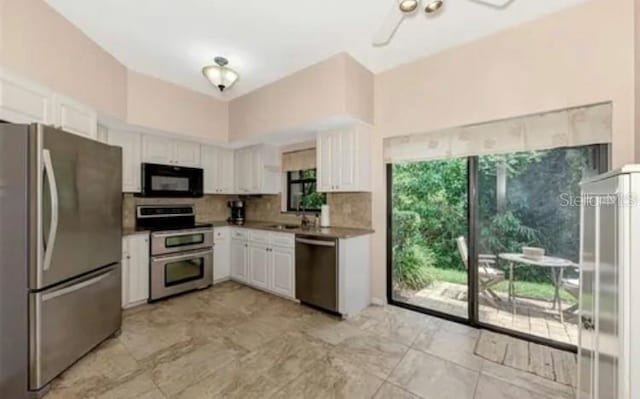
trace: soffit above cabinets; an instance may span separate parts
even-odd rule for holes
[[[298,0],[280,0],[240,2],[224,0],[111,0],[107,2],[68,0],[46,0],[47,3],[129,68],[225,100],[235,98],[341,52],[349,53],[366,67],[376,73],[522,23],[579,3],[586,0],[561,0],[547,1],[515,0],[508,8],[499,11],[467,1],[448,0],[443,11],[433,18],[420,13],[407,18],[390,44],[384,47],[372,47],[371,42],[372,35],[389,11],[391,0],[330,0],[302,2]],[[212,63],[215,55],[224,55],[242,78],[229,92],[219,93],[200,73],[202,67]]]

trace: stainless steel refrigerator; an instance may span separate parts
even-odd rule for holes
[[[121,149],[42,125],[0,124],[0,398],[18,399],[45,393],[50,381],[101,342],[118,331],[121,325],[121,273],[120,269],[122,221],[121,172]]]

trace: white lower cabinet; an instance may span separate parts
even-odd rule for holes
[[[295,250],[292,248],[287,248],[273,247],[270,258],[271,262],[270,268],[271,272],[270,283],[270,289],[275,292],[283,296],[294,298],[295,296],[295,283],[294,279],[295,271]]]
[[[245,283],[255,288],[271,292],[290,299],[295,299],[295,263],[294,234],[289,234],[247,229],[235,228],[231,233],[231,262],[231,278],[236,281]]]
[[[249,263],[248,261],[249,269],[249,284],[255,287],[265,289],[269,289],[269,273],[270,253],[270,249],[262,244],[249,243]]]
[[[122,276],[122,308],[128,308],[147,302],[149,295],[149,238],[148,234],[137,234],[123,237]]]
[[[231,262],[230,255],[231,251],[230,242],[230,227],[222,227],[220,228],[214,228],[214,270],[213,274],[214,278],[214,283],[224,281],[229,279],[231,275],[231,268],[230,270]]]
[[[247,282],[248,249],[248,245],[247,241],[238,239],[232,239],[230,247],[231,269],[231,278],[240,282]]]

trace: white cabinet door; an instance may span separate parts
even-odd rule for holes
[[[15,123],[36,123],[53,124],[52,107],[52,94],[47,90],[26,80],[8,73],[0,69],[0,119]]]
[[[113,130],[109,130],[107,137],[107,143],[114,146],[118,146],[122,148],[123,176],[123,192],[140,192],[141,188],[141,137],[138,133]]]
[[[231,194],[235,193],[234,176],[234,150],[219,148],[217,150],[217,188],[219,193],[224,194]]]
[[[332,191],[332,148],[332,134],[324,133],[318,137],[316,150],[317,164],[317,187],[318,191],[325,192]]]
[[[69,98],[59,95],[54,95],[53,100],[53,109],[54,125],[66,131],[90,138],[97,139],[97,113],[96,111]]]
[[[295,296],[294,285],[295,287],[294,278],[295,263],[294,260],[294,248],[282,248],[274,247],[270,253],[270,271],[271,269],[270,289],[275,292],[284,296],[293,298]]]
[[[214,228],[214,241],[215,245],[214,250],[214,282],[223,281],[229,278],[231,274],[230,264],[231,266],[230,253],[231,249],[230,244],[230,236],[228,227]]]
[[[123,307],[129,307],[144,303],[148,300],[149,294],[149,236],[144,234],[127,236],[123,238],[123,266],[122,270],[123,274]]]
[[[234,183],[234,151],[218,147],[202,145],[201,158],[201,165],[204,170],[204,188],[206,194],[235,194]]]
[[[198,143],[189,142],[187,141],[175,140],[174,143],[173,155],[173,159],[174,163],[181,166],[190,167],[201,167],[201,161],[200,157],[201,153],[200,146]]]
[[[201,147],[201,162],[203,170],[204,190],[204,194],[214,194],[218,193],[218,152],[216,147],[203,145]]]
[[[172,139],[160,136],[148,135],[144,135],[142,139],[142,158],[143,162],[162,164],[173,164],[173,150],[174,144]]]
[[[339,162],[336,163],[338,167],[336,185],[336,189],[340,191],[350,191],[356,189],[356,163],[357,151],[356,144],[357,130],[348,130],[335,136],[337,141],[339,141]]]
[[[248,245],[245,241],[237,240],[231,240],[231,277],[236,280],[243,282],[247,282],[247,259]]]
[[[249,284],[258,288],[267,289],[269,288],[269,257],[270,253],[265,245],[250,243],[248,249],[249,247]]]
[[[246,148],[248,149],[237,150],[235,160],[236,182],[238,193],[253,193],[254,191],[256,175],[254,154],[252,148]]]

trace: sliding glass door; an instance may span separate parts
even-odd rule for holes
[[[391,233],[391,253],[392,259],[391,282],[392,300],[406,305],[466,319],[468,315],[468,285],[467,256],[461,253],[460,243],[467,242],[468,226],[468,162],[466,157],[448,160],[397,164],[390,167]]]
[[[477,224],[478,262],[479,321],[496,327],[516,331],[548,340],[577,345],[577,323],[576,306],[579,287],[580,211],[578,199],[580,194],[580,180],[599,171],[594,161],[598,148],[591,146],[484,156],[478,158]]]
[[[607,171],[607,145],[586,146],[430,161],[392,164],[388,166],[389,231],[388,290],[391,303],[559,346],[577,345],[577,297],[579,289],[580,181],[585,177]]]

